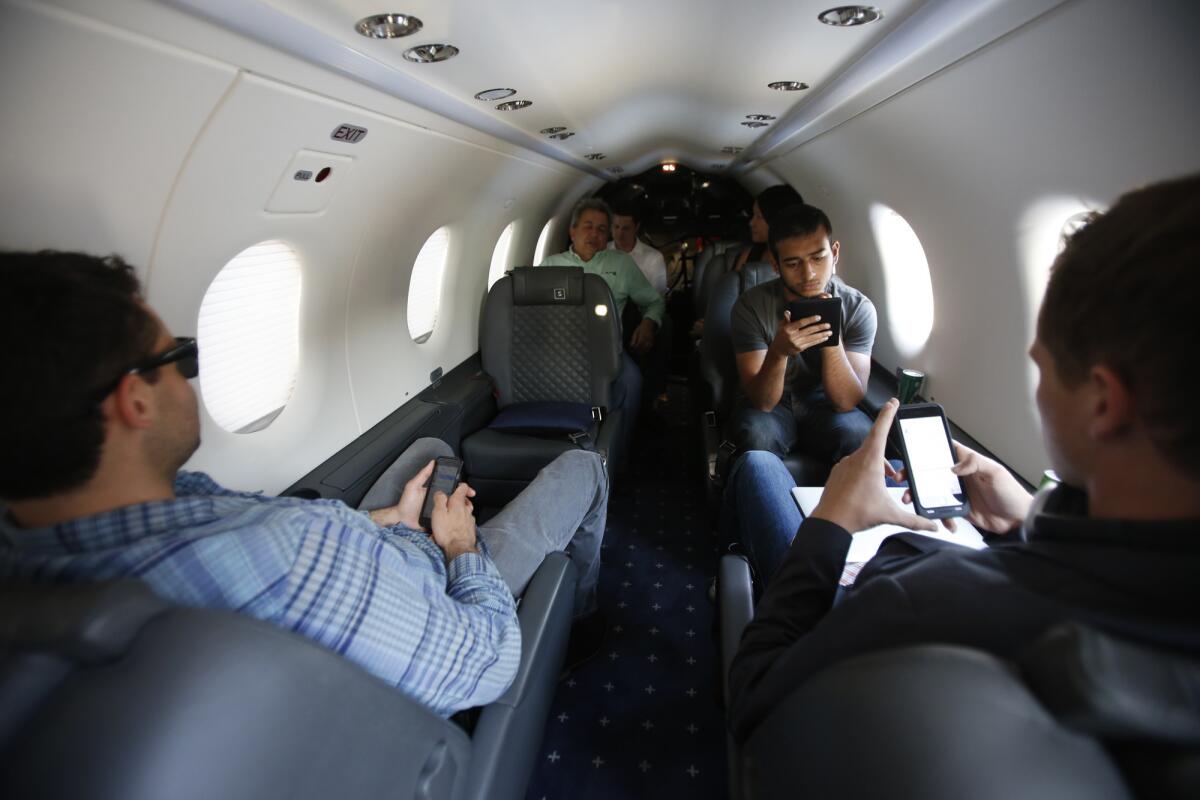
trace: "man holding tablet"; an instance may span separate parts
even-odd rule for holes
[[[823,211],[810,205],[795,205],[771,219],[768,243],[781,279],[760,285],[743,293],[732,310],[731,327],[741,392],[734,420],[734,441],[740,451],[765,450],[782,457],[797,446],[832,463],[859,447],[870,428],[870,419],[856,407],[865,395],[871,368],[870,357],[877,325],[875,308],[867,297],[835,276],[841,243],[832,239],[832,225]]]
[[[1030,354],[1040,371],[1037,404],[1051,461],[1064,483],[1034,500],[999,463],[958,445],[953,471],[964,483],[973,525],[997,533],[1013,533],[1012,542],[976,551],[908,533],[889,538],[836,606],[835,594],[852,533],[886,522],[926,531],[939,523],[902,510],[884,489],[886,439],[899,405],[893,398],[883,409],[862,447],[836,465],[817,505],[797,530],[787,530],[788,521],[740,496],[745,485],[780,476],[781,466],[764,454],[749,453],[731,490],[744,531],[758,523],[764,540],[791,540],[746,632],[730,670],[730,721],[736,738],[745,739],[770,710],[815,671],[866,652],[928,642],[960,644],[1009,658],[1056,624],[1074,621],[1165,649],[1200,654],[1200,479],[1200,421],[1181,377],[1200,374],[1200,357],[1194,345],[1194,303],[1200,289],[1200,175],[1133,192],[1071,238],[1052,269]]]

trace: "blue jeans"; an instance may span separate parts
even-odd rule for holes
[[[477,537],[484,542],[493,562],[515,597],[520,596],[547,554],[565,550],[580,575],[576,589],[574,614],[580,616],[596,610],[596,590],[599,574],[601,545],[606,523],[608,488],[607,473],[599,453],[582,450],[572,450],[564,453],[540,471],[534,481],[493,518],[477,529]],[[454,455],[449,445],[439,439],[423,438],[410,445],[373,485],[358,507],[365,509],[374,509],[396,504],[406,483],[433,458]]]
[[[799,401],[794,401],[786,390],[778,404],[769,413],[752,408],[744,398],[739,399],[739,408],[735,411],[733,438],[739,451],[765,450],[782,458],[792,451],[797,450],[819,457],[832,464],[859,448],[871,429],[872,420],[858,408],[844,413],[835,411],[822,388],[818,387]]]
[[[756,572],[760,585],[766,586],[783,561],[803,518],[791,493],[795,483],[789,471],[775,454],[763,451],[749,451],[736,460],[727,478],[720,520],[721,537],[725,543],[741,542]]]
[[[641,371],[629,353],[621,350],[618,375],[611,385],[610,392],[613,407],[622,410],[622,429],[620,433],[620,459],[623,463],[628,458],[634,430],[640,408],[643,380]]]

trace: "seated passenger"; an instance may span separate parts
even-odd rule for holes
[[[778,268],[767,245],[769,234],[769,219],[789,207],[804,204],[801,195],[789,185],[781,184],[765,188],[756,198],[752,207],[752,214],[749,224],[751,240],[751,246],[743,249],[729,271],[740,272],[747,263],[756,262],[767,262]],[[701,316],[693,325],[691,335],[695,338],[700,338],[704,330],[705,319]],[[702,308],[698,310],[701,315],[707,312]]]
[[[786,184],[770,186],[759,193],[752,206],[752,215],[749,223],[752,246],[743,250],[731,268],[732,271],[740,271],[746,263],[767,261],[777,267],[768,245],[770,219],[790,207],[804,204],[802,196],[792,187]]]
[[[364,501],[381,506],[367,514],[335,501],[266,496],[223,489],[204,473],[178,471],[200,444],[197,397],[188,381],[199,372],[195,340],[175,340],[141,296],[136,275],[124,261],[72,253],[0,254],[0,324],[6,332],[0,367],[10,379],[0,405],[0,556],[0,581],[77,582],[132,578],[144,581],[160,595],[183,605],[235,610],[309,637],[357,663],[441,715],[490,702],[506,691],[518,667],[521,644],[513,597],[521,593],[546,554],[568,547],[581,575],[575,613],[593,612],[607,499],[605,468],[598,454],[579,450],[566,453],[544,469],[530,486],[492,521],[476,529],[469,487],[464,483],[449,497],[438,494],[429,532],[418,521],[434,456],[450,452],[444,443],[422,439],[385,474]]]
[[[741,390],[734,416],[734,442],[740,451],[765,450],[782,457],[797,448],[832,463],[859,447],[870,428],[870,419],[856,407],[866,394],[877,322],[875,308],[867,297],[835,276],[840,250],[827,217],[820,209],[805,205],[791,207],[771,220],[769,242],[780,278],[748,290],[740,296],[731,313],[731,334]],[[792,320],[786,306],[790,301],[820,297],[841,299],[843,321],[840,339],[836,346],[818,347],[831,336],[830,323],[813,316]]]
[[[632,204],[613,210],[612,239],[607,248],[627,253],[634,259],[642,273],[658,293],[665,296],[668,290],[666,262],[661,252],[639,238],[641,222],[639,213]],[[639,354],[637,361],[644,375],[646,394],[656,405],[667,401],[665,390],[673,327],[671,318],[664,313],[651,349]]]
[[[631,349],[638,353],[648,352],[654,345],[656,331],[661,326],[665,310],[665,301],[645,278],[635,261],[625,252],[607,249],[612,217],[608,204],[597,198],[584,198],[572,210],[569,232],[571,244],[568,250],[545,258],[540,266],[581,266],[585,272],[602,276],[612,292],[618,318],[622,315],[627,301],[632,299],[644,317],[629,339]],[[623,411],[625,453],[629,453],[628,444],[635,426],[641,400],[642,378],[640,371],[628,353],[622,351],[620,369],[613,386],[612,404]]]
[[[823,668],[864,652],[930,642],[961,644],[1008,659],[1055,624],[1074,621],[1170,650],[1200,654],[1200,424],[1195,413],[1194,377],[1200,370],[1192,325],[1194,299],[1200,294],[1200,176],[1157,185],[1122,197],[1112,210],[1075,234],[1053,266],[1030,353],[1041,374],[1036,399],[1052,464],[1065,483],[1040,498],[1031,515],[1031,497],[1001,465],[959,445],[955,472],[964,480],[975,526],[1019,540],[978,551],[911,534],[890,537],[835,606],[835,594],[852,533],[885,522],[926,530],[935,524],[898,508],[884,489],[884,447],[897,404],[889,400],[863,447],[836,465],[818,505],[801,526],[744,634],[729,675],[732,729],[741,740],[802,681]],[[790,520],[739,502],[739,512],[765,527],[764,536],[791,537]],[[782,468],[758,455],[747,464],[746,483]]]
[[[615,208],[612,213],[612,240],[608,245],[608,250],[618,250],[631,256],[646,279],[661,296],[667,293],[667,273],[665,259],[660,251],[641,240],[639,236],[641,224],[640,214],[632,206]]]

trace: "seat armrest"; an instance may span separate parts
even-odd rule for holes
[[[481,711],[473,733],[472,753],[465,797],[480,799],[523,798],[534,767],[565,653],[572,617],[577,570],[564,553],[552,553],[546,557],[532,578],[521,599],[518,616],[522,639],[522,654],[517,674],[507,693]]]
[[[719,606],[720,640],[722,667],[722,690],[726,699],[728,695],[728,675],[732,660],[738,648],[743,630],[754,615],[753,587],[750,567],[746,558],[739,554],[725,554],[720,560],[717,585],[717,598]]]
[[[608,411],[598,428],[596,439],[595,448],[604,458],[608,471],[611,477],[615,460],[625,455],[620,452],[620,439],[619,432],[624,422],[622,410],[614,408]]]

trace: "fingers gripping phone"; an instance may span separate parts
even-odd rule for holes
[[[452,457],[437,457],[433,471],[426,484],[427,490],[422,506],[419,518],[420,525],[427,531],[432,531],[431,522],[435,494],[440,491],[449,496],[454,492],[460,481],[462,467],[463,463],[461,459]]]
[[[894,423],[899,434],[899,442],[916,513],[931,520],[964,516],[969,512],[969,504],[964,486],[951,469],[955,462],[949,427],[942,407],[935,402],[901,406],[897,412]]]

